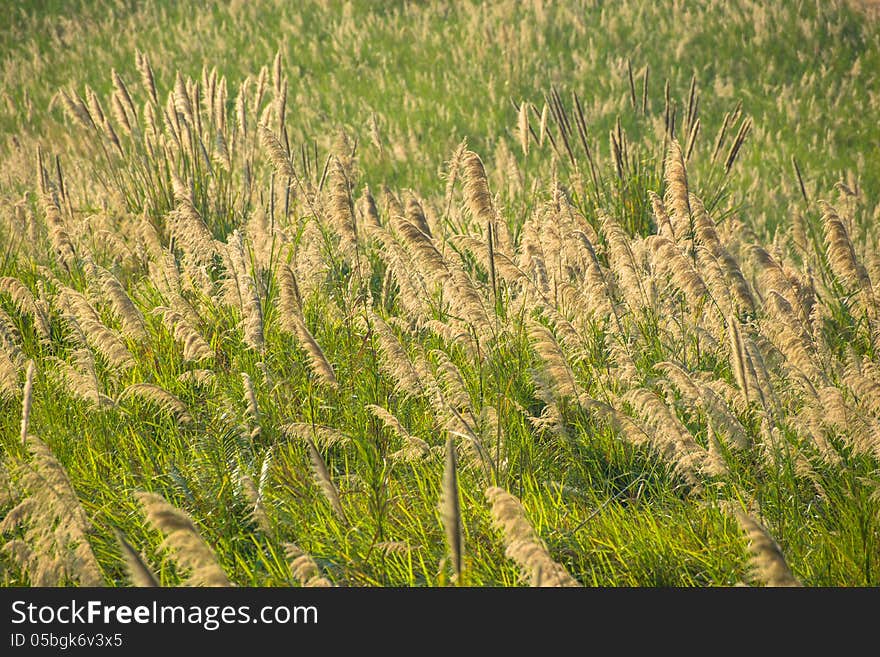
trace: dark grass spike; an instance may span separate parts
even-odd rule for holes
[[[589,145],[588,133],[582,105],[577,95],[573,93],[574,103],[576,112],[575,115],[575,122],[581,143],[585,151],[590,169],[591,181],[592,179],[597,205],[599,202],[599,181],[595,163],[593,158],[592,151]]]
[[[670,117],[671,111],[670,88],[669,80],[667,78],[664,83],[664,115],[665,137],[668,138],[670,134]],[[664,153],[666,149],[664,143]]]
[[[801,193],[804,199],[805,203],[809,203],[809,199],[806,191],[804,182],[799,165],[794,155],[791,156],[791,161],[794,168],[799,185]]]
[[[725,164],[725,173],[729,173],[746,138],[751,129],[752,123],[751,118],[745,118],[741,124],[740,128],[728,154]]]
[[[725,113],[723,121],[715,140],[711,161],[714,165],[720,152],[726,137],[726,132],[731,120],[732,114],[731,112]]]
[[[687,163],[690,159],[701,125],[701,120],[697,118],[690,131],[685,151],[685,162]]]
[[[696,76],[692,75],[689,91],[687,107],[684,128],[686,132],[690,130],[693,121],[695,117],[696,107]]]
[[[628,58],[626,62],[631,103],[634,110],[637,106],[637,99],[632,69],[631,62]]]
[[[458,483],[455,444],[452,436],[448,434],[446,444],[446,456],[444,472],[442,482],[442,489],[440,501],[440,509],[456,583],[461,581],[463,541],[462,523]]]
[[[557,92],[554,87],[551,92],[550,106],[554,117],[560,130],[560,135],[571,163],[574,166],[576,162],[568,137],[570,133],[570,125],[563,106]]]

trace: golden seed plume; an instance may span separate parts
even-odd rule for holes
[[[47,192],[42,195],[44,215],[50,241],[60,264],[70,272],[74,267],[77,259],[76,252],[67,227],[55,198]]]
[[[370,311],[370,323],[379,343],[379,349],[383,357],[380,362],[380,368],[395,381],[395,391],[405,396],[418,395],[424,393],[424,384],[407,353],[388,324],[372,311]]]
[[[421,274],[429,274],[439,280],[445,279],[449,274],[449,265],[432,240],[429,233],[425,233],[421,228],[407,219],[398,218],[395,223],[395,228],[409,251],[413,254],[413,259],[418,263]]]
[[[345,433],[339,429],[330,426],[314,424],[306,422],[293,422],[282,425],[280,428],[283,434],[287,436],[301,441],[307,444],[310,439],[314,441],[316,445],[323,449],[327,449],[336,445],[345,445],[351,443],[351,438]]]
[[[74,120],[87,130],[98,129],[85,103],[77,93],[73,92],[69,93],[62,88],[59,93],[64,110],[68,117]]]
[[[692,228],[691,209],[689,200],[687,175],[682,151],[678,142],[673,140],[666,158],[664,176],[667,187],[664,200],[665,206],[669,209],[675,241],[680,242],[692,236]]]
[[[748,514],[740,510],[736,510],[736,517],[742,529],[746,534],[749,540],[749,549],[751,553],[751,565],[755,572],[756,576],[768,586],[773,587],[798,587],[802,585],[791,572],[780,547],[763,526]]]
[[[216,377],[214,371],[207,369],[198,369],[194,370],[189,370],[182,373],[177,377],[177,380],[183,383],[189,383],[193,382],[200,385],[209,385],[213,383]]]
[[[154,309],[153,313],[162,315],[164,323],[169,326],[175,339],[183,348],[183,357],[185,361],[195,362],[214,357],[215,353],[208,343],[190,323],[182,313],[169,307],[159,306]]]
[[[304,587],[332,587],[333,585],[329,580],[321,574],[321,570],[316,561],[309,555],[304,552],[296,545],[288,542],[285,546],[285,552],[287,557],[290,562],[290,568],[292,576]]]
[[[91,275],[99,281],[104,298],[108,301],[116,317],[121,321],[123,333],[134,340],[142,341],[147,338],[146,324],[143,315],[133,302],[118,279],[109,271],[87,260],[86,265]]]
[[[238,481],[241,486],[243,494],[247,500],[251,507],[249,516],[264,533],[269,533],[271,529],[262,494],[258,486],[249,475],[242,473],[238,473]]]
[[[246,258],[243,238],[238,230],[234,230],[228,238],[227,251],[234,270],[230,275],[235,277],[239,294],[242,330],[245,344],[249,347],[259,352],[264,351],[265,346],[263,312],[259,293],[253,274],[253,266],[249,266]]]
[[[452,435],[448,435],[446,443],[446,458],[441,490],[440,503],[440,511],[450,557],[454,573],[455,581],[460,581],[462,569],[463,551],[463,530],[458,485],[455,444]]]
[[[196,124],[194,109],[187,86],[179,70],[175,77],[175,82],[173,95],[175,108],[177,112],[183,116],[190,126],[195,126]]]
[[[140,51],[136,51],[136,66],[141,76],[141,80],[143,85],[147,91],[154,105],[158,107],[159,103],[154,73],[147,56]]]
[[[698,308],[708,293],[707,287],[700,275],[689,260],[685,257],[672,241],[665,237],[658,235],[648,237],[646,241],[653,254],[653,264],[660,271],[670,276],[673,283],[683,292],[688,304],[691,308]]]
[[[554,395],[558,398],[566,398],[579,399],[580,389],[567,359],[555,337],[549,329],[536,321],[530,321],[529,326],[529,336],[540,359],[543,366],[543,372],[549,380]]]
[[[340,250],[347,257],[353,257],[358,246],[358,231],[351,198],[351,191],[349,179],[344,166],[337,156],[333,161],[330,172],[330,197],[329,212],[331,225],[340,238]]]
[[[30,434],[27,439],[27,447],[32,459],[16,466],[21,489],[26,496],[14,507],[7,512],[0,524],[0,535],[21,530],[20,538],[14,539],[5,545],[4,551],[26,571],[30,586],[40,587],[69,585],[74,582],[82,586],[95,587],[105,586],[104,577],[89,541],[94,529],[82,506],[65,469],[45,443]]]
[[[293,328],[295,334],[309,358],[309,364],[318,381],[332,389],[337,389],[339,385],[332,366],[319,345],[308,329],[303,319],[297,314],[287,316],[286,320]]]
[[[467,146],[467,140],[463,139],[456,148],[446,166],[446,179],[445,194],[446,204],[445,213],[448,217],[453,199],[453,191],[459,176],[462,162],[465,155],[468,151]]]
[[[746,429],[732,412],[725,401],[710,387],[691,377],[685,369],[676,363],[664,361],[655,364],[654,367],[665,375],[681,393],[683,400],[691,406],[695,412],[704,412],[708,420],[717,428],[721,428],[731,442],[731,446],[740,449],[748,447],[749,441]]]
[[[3,276],[0,280],[0,291],[8,294],[19,311],[30,316],[41,338],[48,339],[51,334],[48,308],[35,299],[30,290],[15,277]]]
[[[137,383],[126,387],[120,395],[117,401],[120,403],[132,397],[151,403],[176,418],[177,422],[181,424],[190,424],[193,419],[184,403],[174,395],[158,385],[150,383]]]
[[[311,436],[305,435],[314,477],[316,483],[325,497],[334,512],[345,525],[350,524],[340,501],[338,489],[331,479],[327,466],[320,453]]]
[[[423,206],[415,196],[410,194],[407,200],[405,211],[405,217],[427,237],[432,239],[432,232],[426,215]]]
[[[832,271],[844,282],[853,287],[865,291],[868,296],[872,297],[872,285],[866,269],[859,261],[855,249],[845,225],[835,209],[829,204],[825,202],[820,202],[820,207],[823,213],[822,218],[826,251]]]
[[[465,195],[469,210],[479,226],[485,230],[491,223],[497,242],[497,248],[501,253],[512,254],[512,241],[507,224],[503,221],[499,221],[489,188],[486,172],[482,161],[478,155],[472,151],[465,151],[462,157],[461,166]]]
[[[695,440],[693,436],[677,416],[656,393],[646,388],[634,388],[624,394],[623,399],[631,404],[640,416],[652,429],[649,433],[651,444],[673,468],[679,474],[692,486],[699,486],[698,473],[702,471],[708,454]]]
[[[103,323],[98,313],[84,296],[71,288],[63,287],[60,292],[58,299],[60,303],[59,309],[68,313],[68,323],[76,323],[75,331],[81,332],[87,344],[100,354],[113,366],[122,369],[129,369],[136,364],[134,357],[120,337]]]
[[[94,357],[89,349],[83,347],[74,350],[72,354],[74,365],[60,359],[53,359],[54,369],[50,370],[55,378],[62,381],[66,391],[78,400],[94,405],[100,408],[114,408],[117,404],[103,392],[102,386],[95,369]]]
[[[241,376],[244,390],[244,400],[246,404],[248,416],[253,420],[259,420],[260,415],[257,402],[255,388],[252,380],[248,373],[244,372],[241,372]]]
[[[366,220],[366,227],[368,236],[373,229],[382,229],[382,223],[375,200],[370,190],[369,186],[365,185],[360,201],[363,216]]]
[[[189,572],[181,585],[204,587],[226,587],[233,586],[220,565],[214,552],[202,537],[189,515],[167,502],[161,495],[148,492],[139,492],[134,494],[142,507],[149,523],[166,536],[161,546],[171,551],[176,561]]]
[[[120,530],[115,530],[115,534],[124,558],[127,572],[132,585],[138,587],[159,587],[161,586],[156,576],[146,564],[144,558],[137,551],[127,540]]]
[[[667,238],[674,239],[674,233],[670,219],[662,199],[654,191],[648,191],[652,206],[652,210],[659,235],[667,236]]]
[[[22,412],[20,430],[20,438],[23,444],[26,444],[27,440],[30,416],[33,399],[33,388],[35,373],[35,365],[33,359],[28,362],[26,373],[26,379],[23,391]]]
[[[174,200],[176,204],[175,210],[169,214],[171,229],[171,235],[175,241],[182,249],[187,259],[197,266],[203,267],[211,264],[213,258],[217,253],[216,243],[210,230],[195,205],[191,186],[172,171],[171,174]]]
[[[282,144],[267,125],[261,123],[258,127],[261,146],[267,152],[270,161],[276,172],[280,175],[290,179],[296,179],[297,175],[292,163],[290,156]]]
[[[402,449],[391,454],[392,460],[402,460],[406,461],[419,459],[431,453],[431,447],[422,439],[412,435],[402,424],[399,419],[387,410],[378,405],[370,404],[366,407],[373,415],[383,422],[385,426],[399,436],[403,440],[404,444]]]
[[[530,139],[529,112],[529,105],[524,100],[520,105],[518,115],[517,136],[525,156],[528,156]]]
[[[617,220],[601,210],[599,215],[604,235],[608,245],[607,256],[618,285],[625,298],[628,305],[635,309],[650,307],[643,281],[642,269],[633,250],[633,244],[624,230]]]
[[[293,270],[287,264],[279,264],[275,270],[275,276],[278,283],[279,294],[277,298],[277,305],[279,321],[281,328],[291,333],[296,333],[296,326],[294,318],[301,317],[303,312],[303,303],[299,287]]]
[[[15,359],[0,345],[0,399],[11,399],[17,396],[19,392],[19,367]]]
[[[519,499],[500,487],[488,487],[484,494],[493,507],[491,511],[494,524],[503,531],[506,548],[505,554],[517,563],[525,575],[529,578],[533,587],[579,587],[580,585],[567,571],[563,566],[554,560],[527,518],[525,511]]]
[[[750,399],[748,379],[746,375],[746,365],[748,357],[743,342],[739,327],[739,323],[736,317],[728,317],[727,325],[728,331],[730,359],[734,377],[747,403]]]

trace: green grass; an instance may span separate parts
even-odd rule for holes
[[[280,49],[291,81],[290,136],[295,143],[317,139],[326,147],[339,128],[359,139],[361,163],[367,182],[417,189],[424,194],[441,189],[436,171],[462,138],[490,161],[502,140],[511,145],[516,119],[512,104],[527,100],[540,107],[554,85],[566,99],[573,92],[583,98],[593,140],[604,158],[609,158],[607,134],[619,114],[634,137],[652,133],[649,122],[631,120],[626,60],[631,61],[640,104],[642,69],[649,65],[649,106],[653,116],[662,118],[664,80],[680,110],[686,105],[692,75],[696,80],[702,124],[697,154],[708,154],[725,113],[739,101],[756,126],[738,166],[743,172],[732,185],[752,226],[774,228],[800,195],[790,160],[796,157],[811,195],[821,194],[846,171],[854,172],[870,199],[878,195],[877,178],[866,174],[880,166],[876,149],[868,148],[880,135],[871,114],[880,61],[876,45],[877,27],[845,3],[787,2],[769,7],[761,3],[701,3],[676,10],[662,4],[570,2],[535,12],[517,3],[468,4],[338,3],[170,3],[152,0],[143,3],[115,2],[88,3],[56,22],[57,3],[18,3],[29,18],[15,18],[0,34],[0,53],[5,61],[1,80],[12,105],[0,113],[0,131],[10,136],[26,131],[61,140],[60,109],[46,113],[51,96],[63,85],[82,90],[87,83],[102,95],[111,89],[109,72],[114,67],[131,85],[136,78],[134,49],[149,53],[161,88],[169,89],[176,71],[196,77],[204,66],[214,67],[234,85],[270,62]],[[384,149],[372,147],[367,127],[374,116]],[[33,109],[24,113],[26,93]]]
[[[148,158],[144,138],[122,136],[122,156],[66,116],[55,92],[94,89],[108,113],[113,69],[127,82],[140,112],[147,100],[135,63],[135,50],[150,56],[162,106],[179,73],[197,80],[213,68],[228,81],[227,119],[235,122],[235,95],[245,77],[254,85],[264,66],[272,89],[272,59],[280,52],[289,89],[285,127],[298,172],[300,144],[319,153],[310,176],[316,184],[326,156],[357,144],[350,172],[355,201],[369,185],[388,223],[380,190],[414,191],[444,233],[436,238],[451,259],[454,233],[485,236],[470,220],[460,180],[446,193],[450,156],[463,139],[482,158],[501,213],[521,246],[523,226],[553,205],[555,181],[578,213],[582,231],[595,230],[600,264],[609,272],[611,246],[597,207],[616,219],[633,241],[658,230],[647,192],[665,192],[664,81],[674,104],[679,142],[693,80],[701,128],[687,166],[689,189],[703,200],[735,258],[750,263],[748,245],[759,241],[791,270],[816,278],[826,382],[861,411],[869,402],[843,382],[849,352],[876,363],[875,344],[854,287],[841,280],[825,255],[818,199],[829,199],[844,214],[858,254],[874,276],[880,190],[877,111],[880,27],[842,2],[708,2],[674,8],[643,2],[490,3],[209,3],[205,2],[14,3],[0,30],[0,244],[0,276],[13,276],[51,302],[52,339],[40,340],[31,318],[0,292],[0,306],[21,336],[0,345],[38,363],[30,433],[45,441],[65,468],[95,531],[88,537],[109,585],[128,581],[113,530],[119,527],[168,585],[182,580],[133,497],[137,490],[155,490],[192,517],[231,580],[243,585],[284,586],[293,583],[283,546],[291,541],[313,557],[331,582],[348,586],[436,586],[452,581],[438,503],[444,459],[437,451],[412,464],[391,458],[402,442],[365,408],[370,403],[389,409],[411,433],[437,449],[445,443],[444,420],[428,395],[402,395],[385,369],[376,337],[357,320],[369,297],[378,315],[410,320],[396,283],[387,286],[388,258],[361,234],[357,261],[342,255],[324,213],[296,194],[285,217],[281,185],[256,139],[237,144],[229,172],[178,152],[168,167],[193,185],[195,205],[217,241],[241,229],[264,315],[265,350],[250,349],[241,330],[241,308],[222,302],[212,288],[228,271],[220,262],[181,294],[202,318],[198,328],[217,355],[204,365],[186,363],[170,328],[151,309],[173,301],[149,270],[132,222],[146,216],[168,246],[164,227],[174,203],[170,178],[159,158]],[[516,585],[524,582],[492,522],[484,488],[498,484],[517,496],[552,556],[586,586],[727,586],[751,580],[745,539],[727,504],[756,508],[798,579],[810,586],[874,586],[880,581],[877,456],[852,449],[862,425],[823,427],[841,462],[828,462],[804,429],[806,413],[819,407],[790,374],[788,352],[763,346],[782,405],[775,458],[761,427],[771,414],[755,405],[732,409],[753,444],[743,452],[724,451],[728,472],[691,485],[654,450],[630,444],[596,412],[557,400],[564,432],[537,428],[532,421],[550,406],[537,383],[545,366],[526,330],[534,308],[520,309],[511,285],[491,290],[492,276],[471,252],[463,259],[499,333],[480,354],[421,325],[395,329],[409,355],[435,369],[447,358],[458,368],[468,403],[490,441],[493,412],[505,436],[489,471],[465,457],[459,473],[464,533],[464,585]],[[657,278],[657,308],[639,309],[619,295],[623,316],[580,319],[586,311],[554,298],[552,307],[583,330],[577,350],[560,340],[574,376],[586,394],[635,419],[639,414],[621,397],[634,386],[654,389],[702,448],[709,445],[706,413],[692,408],[654,365],[670,360],[736,388],[723,331]],[[130,399],[105,409],[78,400],[57,373],[81,344],[54,297],[63,284],[90,296],[104,323],[117,331],[120,324],[80,263],[67,272],[46,239],[35,171],[39,143],[48,178],[57,189],[56,155],[72,208],[61,208],[78,248],[115,275],[146,318],[147,339],[123,338],[136,364],[119,371],[92,347],[99,388],[115,401],[128,385],[147,381],[161,386],[185,404],[194,421],[183,426],[150,403]],[[322,386],[297,338],[279,327],[277,258],[262,263],[252,218],[272,207],[284,237],[321,253],[322,265],[304,282],[304,318],[340,381],[337,390]],[[598,183],[592,184],[585,146],[573,135],[570,158],[552,116],[549,138],[524,154],[517,138],[517,105],[534,103],[531,125],[537,134],[542,106],[555,89],[572,121],[576,96],[583,106]],[[338,519],[313,480],[306,445],[281,429],[290,421],[333,426],[349,439],[321,450],[350,523]],[[0,440],[13,483],[29,457],[19,440],[20,394],[0,398]],[[240,475],[261,481],[268,528],[256,524]],[[0,557],[0,583],[30,584],[28,572],[7,555]],[[630,164],[617,171],[608,138],[618,124],[626,136]],[[737,129],[747,117],[754,125],[729,172],[722,166]],[[764,308],[741,318],[765,341],[772,315]],[[725,116],[739,105],[740,111],[715,162],[712,148]],[[259,418],[248,417],[242,373],[254,380]],[[211,383],[184,382],[179,375],[204,366],[215,372]],[[809,243],[798,249],[790,229],[796,214],[805,221]],[[631,379],[613,346],[634,350]],[[431,319],[453,322],[437,294]],[[751,263],[745,272],[752,289],[766,291]],[[320,225],[324,238],[302,237],[305,225]],[[854,200],[834,190],[838,180],[857,190]],[[794,157],[805,181],[805,200],[791,162]],[[714,347],[694,332],[697,325],[719,344]],[[870,430],[880,422],[874,411],[865,411]],[[35,239],[22,239],[22,227],[34,226]]]

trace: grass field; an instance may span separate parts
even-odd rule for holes
[[[540,2],[447,3],[15,1],[0,26],[0,577],[2,585],[483,586],[874,586],[880,582],[880,249],[880,123],[880,29],[877,21],[845,2]]]

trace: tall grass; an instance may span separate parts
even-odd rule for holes
[[[392,7],[380,12],[353,5],[308,5],[295,17],[283,6],[230,5],[192,12],[155,2],[134,11],[120,3],[31,42],[41,56],[29,62],[10,44],[5,72],[11,107],[0,197],[0,397],[3,455],[0,483],[3,584],[358,586],[405,585],[876,585],[880,397],[876,180],[862,179],[876,156],[863,142],[844,150],[853,123],[869,137],[876,126],[845,120],[822,103],[849,94],[850,109],[877,107],[866,87],[877,68],[876,28],[840,5],[758,6],[749,2],[704,4],[698,9],[560,4]],[[394,31],[415,37],[410,66],[394,79],[374,46]],[[769,63],[755,80],[739,74],[758,54],[718,58],[748,15],[748,40]],[[832,58],[796,89],[783,81],[811,64],[809,45],[833,38]],[[101,39],[111,27],[134,38],[125,58]],[[70,33],[92,39],[92,63],[77,77],[70,69],[86,55]],[[771,38],[783,23],[800,37],[787,55]],[[42,25],[48,16],[19,14],[11,31]],[[52,90],[25,80],[50,64]],[[711,59],[691,64],[719,23]],[[213,54],[221,47],[239,54],[240,71]],[[772,108],[753,94],[773,89],[779,102]],[[798,135],[821,122],[810,147]],[[563,58],[532,57],[544,46]]]

